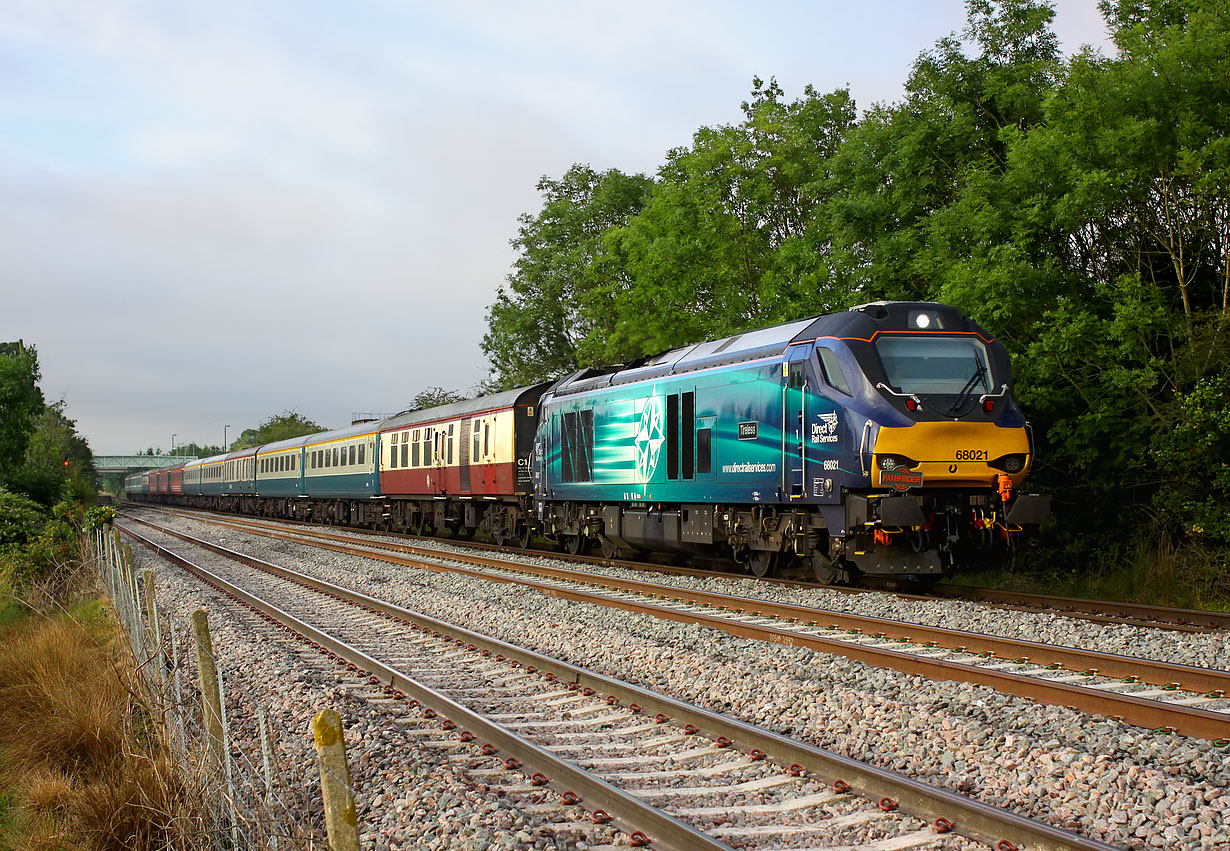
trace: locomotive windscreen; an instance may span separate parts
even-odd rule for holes
[[[964,392],[987,393],[991,390],[987,351],[981,341],[971,337],[906,335],[898,336],[882,336],[878,337],[875,344],[890,384],[897,392],[919,394],[960,394]]]

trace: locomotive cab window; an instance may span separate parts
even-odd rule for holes
[[[817,351],[824,379],[833,388],[846,395],[853,395],[849,384],[845,376],[836,353],[827,348],[819,347]]]
[[[879,338],[875,344],[890,384],[895,391],[903,393],[956,395],[963,392],[986,393],[992,389],[986,349],[981,341],[969,336],[887,335]]]

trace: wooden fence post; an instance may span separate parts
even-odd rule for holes
[[[152,642],[151,655],[157,654],[161,658],[161,641],[160,626],[154,591],[154,571],[147,568],[142,571],[142,589],[145,600],[145,606],[147,618],[149,635]]]
[[[356,808],[353,795],[351,775],[346,761],[344,739],[340,716],[333,709],[324,709],[316,715],[313,722],[314,739],[318,757],[325,814],[328,842],[332,851],[359,851],[359,842]]]
[[[221,696],[219,690],[218,673],[213,653],[212,639],[209,631],[208,614],[204,609],[198,609],[190,616],[196,645],[196,652],[200,674],[203,706],[203,718],[216,768],[220,770],[224,767],[224,749]]]

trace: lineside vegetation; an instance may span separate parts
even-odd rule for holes
[[[520,218],[514,269],[490,306],[483,349],[492,362],[491,388],[507,388],[877,299],[939,301],[959,307],[997,335],[1013,354],[1018,397],[1033,423],[1041,460],[1030,484],[1053,495],[1055,511],[1040,548],[1015,561],[1015,578],[1206,608],[1230,604],[1230,102],[1230,11],[1225,0],[1105,0],[1100,6],[1116,46],[1113,57],[1086,50],[1065,59],[1051,25],[1055,10],[1046,0],[967,0],[968,27],[917,57],[900,101],[858,110],[847,89],[789,99],[775,81],[756,79],[739,124],[701,128],[651,176],[576,164],[560,177],[541,179],[542,209]]]

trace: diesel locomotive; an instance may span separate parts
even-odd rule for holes
[[[552,383],[487,396],[130,477],[126,487],[133,499],[429,534],[445,528],[462,537],[478,531],[525,545],[540,536],[576,554],[596,545],[608,557],[653,552],[734,560],[761,577],[786,564],[807,564],[822,583],[855,582],[861,577],[895,578],[925,584],[972,560],[1001,552],[1050,514],[1047,497],[1019,492],[1034,457],[1029,428],[1013,397],[1010,365],[1003,345],[954,307],[931,303],[875,302],[830,314],[667,351],[617,367],[586,369]]]

